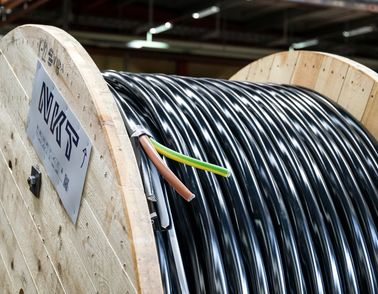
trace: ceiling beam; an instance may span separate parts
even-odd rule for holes
[[[337,16],[326,18],[323,19],[318,22],[314,22],[310,23],[305,27],[309,30],[317,29],[318,28],[330,26],[331,24],[340,23],[344,24],[350,21],[361,19],[368,17],[370,14],[366,12],[362,11],[346,11],[338,16]]]
[[[261,48],[250,46],[245,46],[223,45],[211,43],[184,41],[160,38],[156,40],[169,43],[169,49],[164,50],[164,52],[180,53],[206,56],[225,57],[229,58],[246,59],[252,60],[264,56],[271,54],[275,52],[273,49]],[[135,40],[135,36],[127,35],[104,34],[78,31],[70,31],[69,33],[79,40],[83,44],[89,46],[121,48],[125,50],[127,49],[126,45],[130,40]]]
[[[378,5],[377,1],[372,0],[370,1],[355,1],[335,0],[331,1],[327,0],[286,0],[284,1],[295,3],[309,5],[315,5],[322,6],[335,7],[348,9],[355,10],[359,10],[369,12],[378,13]]]
[[[278,12],[282,12],[282,11],[296,6],[295,4],[284,1],[251,1],[250,4],[249,8],[245,13],[244,17],[245,17],[247,22],[253,21],[257,18],[263,18],[267,15]],[[254,6],[257,5],[257,7]]]
[[[0,27],[13,22],[23,17],[34,10],[38,8],[44,4],[50,1],[51,0],[38,0],[30,3],[22,9],[8,15],[4,21],[0,21]]]
[[[20,5],[25,3],[25,0],[13,0],[11,1],[6,1],[2,3],[0,3],[0,5],[3,5],[6,10],[9,9],[11,10],[15,8]]]
[[[321,7],[323,8],[316,8],[314,12],[314,9],[313,9],[307,13],[301,14],[291,18],[287,20],[289,24],[294,24],[300,22],[312,22],[315,20],[323,20],[329,18],[340,16],[340,15],[345,13],[345,11],[343,10],[338,9],[334,8],[327,8]]]

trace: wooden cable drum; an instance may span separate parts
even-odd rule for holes
[[[1,204],[0,217],[1,243],[0,278],[2,293],[97,293],[158,293],[162,292],[157,256],[149,214],[139,173],[127,133],[113,98],[99,70],[81,45],[63,30],[48,26],[26,25],[17,28],[1,39],[0,54],[0,140],[1,144],[0,191]],[[58,195],[50,181],[43,166],[26,134],[26,125],[37,60],[41,62],[93,144],[79,215],[75,226],[62,207]],[[32,165],[39,165],[42,175],[42,184],[39,198],[33,197],[27,182]]]
[[[366,127],[375,138],[378,139],[378,74],[372,70],[358,63],[346,58],[331,54],[319,52],[307,51],[288,51],[274,54],[258,60],[244,67],[231,78],[231,80],[258,82],[266,82],[295,85],[308,88],[322,94],[337,103],[344,108]]]
[[[50,26],[27,25],[16,28],[0,40],[0,236],[0,282],[3,293],[163,293],[155,242],[149,212],[140,174],[129,137],[117,106],[99,70],[81,45],[64,31]],[[275,54],[254,62],[239,71],[231,79],[236,80],[290,84],[302,86],[316,91],[334,100],[354,115],[378,139],[378,74],[345,58],[318,52],[294,51]],[[31,106],[36,73],[42,67],[61,94],[68,108],[79,122],[75,126],[86,133],[92,145],[80,206],[80,212],[73,218],[66,213],[55,186],[49,178],[44,161],[37,153],[28,135],[28,113]],[[30,179],[31,168],[37,166],[42,176],[42,183],[38,198],[31,192]]]

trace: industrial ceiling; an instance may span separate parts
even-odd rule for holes
[[[295,0],[288,1],[258,0],[245,1],[161,0],[96,0],[92,1],[50,0],[0,0],[0,29],[3,33],[14,26],[25,23],[39,23],[55,25],[68,30],[85,46],[111,48],[121,50],[137,50],[128,45],[132,40],[145,40],[151,28],[164,27],[161,33],[152,35],[153,40],[162,41],[170,45],[166,52],[173,54],[201,55],[211,57],[252,60],[273,52],[291,49],[300,49],[324,51],[356,59],[374,69],[378,70],[378,1],[341,1],[311,0],[307,1]],[[197,13],[204,13],[204,17],[195,17]],[[147,50],[158,51],[163,49],[143,48]]]

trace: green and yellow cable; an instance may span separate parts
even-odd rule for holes
[[[209,163],[184,155],[169,148],[161,144],[152,138],[150,136],[149,140],[159,154],[178,162],[194,167],[198,169],[204,170],[220,175],[224,177],[228,177],[230,175],[230,171],[226,168],[213,164]]]

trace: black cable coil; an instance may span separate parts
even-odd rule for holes
[[[232,176],[224,178],[169,160],[165,162],[195,194],[196,198],[188,203],[178,197],[174,190],[163,181],[154,167],[134,140],[134,147],[152,212],[158,212],[153,222],[164,290],[167,293],[376,293],[378,289],[378,153],[377,142],[346,112],[320,95],[306,89],[291,86],[160,75],[142,74],[108,71],[104,76],[117,102],[130,135],[141,126],[150,132],[159,142],[179,152],[229,168]]]

